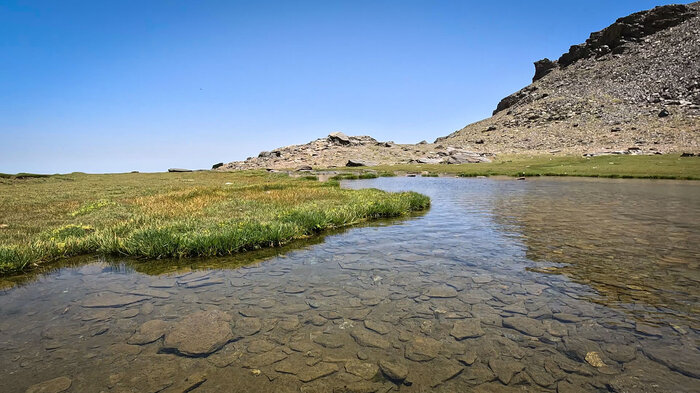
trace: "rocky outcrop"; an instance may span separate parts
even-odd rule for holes
[[[557,67],[557,63],[547,58],[537,61],[534,63],[535,69],[535,75],[533,76],[532,83],[540,79],[551,72],[551,71]]]
[[[349,136],[341,132],[330,133],[326,138],[321,138],[303,145],[294,145],[280,148],[270,151],[263,151],[256,157],[250,157],[244,161],[232,162],[215,169],[220,170],[267,169],[271,170],[286,169],[308,170],[312,168],[353,167],[414,163],[431,164],[455,164],[485,162],[489,161],[488,154],[442,144],[419,143],[415,144],[397,144],[392,141],[381,142],[369,136]],[[478,141],[473,142],[477,145]]]
[[[695,16],[696,12],[686,5],[676,4],[657,7],[650,10],[638,12],[619,19],[608,27],[600,31],[592,33],[585,43],[571,46],[570,50],[558,59],[558,63],[561,67],[565,67],[583,58],[598,57],[611,52],[619,54],[625,51],[624,45],[628,43],[637,42],[645,37],[677,25]]]
[[[498,103],[492,117],[469,125],[435,142],[464,147],[479,144],[479,150],[494,153],[556,153],[565,154],[610,151],[630,151],[636,154],[664,153],[700,150],[700,35],[700,2],[690,4],[662,6],[623,17],[601,31],[592,33],[586,42],[573,46],[556,61],[545,59],[535,62],[535,73],[532,84],[504,98]]]

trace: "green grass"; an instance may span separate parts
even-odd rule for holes
[[[588,158],[575,156],[503,156],[491,163],[447,165],[410,164],[378,166],[371,168],[381,172],[423,172],[452,174],[465,177],[484,176],[575,176],[596,177],[700,180],[700,158],[696,157],[681,158],[677,155],[654,155],[650,156],[622,155],[601,156]],[[367,168],[358,168],[362,170]]]
[[[73,256],[96,253],[106,255],[126,256],[157,259],[218,256],[284,245],[296,240],[308,238],[325,230],[344,227],[375,218],[396,217],[427,208],[430,204],[428,197],[415,193],[389,193],[374,189],[356,190],[340,189],[338,181],[318,182],[309,177],[293,178],[286,175],[251,172],[224,173],[218,172],[195,172],[191,173],[125,174],[97,175],[76,174],[26,178],[0,177],[0,274],[16,273],[49,262]]]

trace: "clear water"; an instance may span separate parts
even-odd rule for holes
[[[514,392],[700,392],[700,267],[700,183],[690,182],[581,179],[536,179],[524,181],[489,179],[421,178],[384,178],[348,183],[344,186],[418,191],[432,197],[432,207],[426,214],[404,220],[351,229],[295,250],[258,255],[256,264],[244,257],[183,263],[175,269],[160,263],[90,260],[32,277],[0,293],[0,372],[3,392],[20,392],[47,380],[48,389],[78,392],[389,392]]]

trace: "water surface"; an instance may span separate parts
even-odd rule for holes
[[[282,254],[261,254],[252,265],[248,257],[182,263],[177,269],[143,262],[98,260],[57,269],[0,293],[0,369],[3,391],[22,392],[41,381],[74,392],[334,392],[506,392],[517,391],[548,392],[700,392],[699,311],[700,283],[700,184],[692,182],[579,179],[534,179],[525,181],[486,179],[420,178],[383,178],[345,183],[349,187],[376,187],[388,190],[416,190],[433,198],[429,213],[398,222],[352,229],[325,237],[324,241]]]

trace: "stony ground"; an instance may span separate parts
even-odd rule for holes
[[[345,166],[349,162],[370,164],[439,163],[455,163],[478,162],[491,155],[510,153],[596,154],[618,152],[629,154],[646,154],[688,152],[700,153],[700,7],[700,1],[688,5],[662,7],[624,17],[600,32],[593,33],[586,43],[572,46],[571,50],[556,61],[545,59],[536,62],[536,75],[533,83],[501,101],[492,117],[469,125],[432,143],[398,144],[377,141],[368,136],[350,137],[336,133],[306,144],[283,147],[240,162],[234,162],[221,166],[219,170],[297,168],[306,166],[321,167]]]

